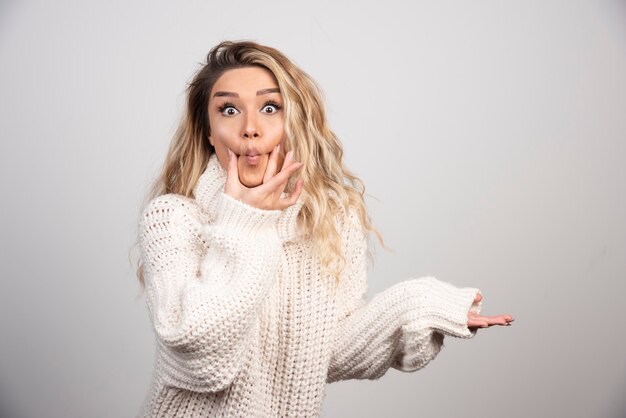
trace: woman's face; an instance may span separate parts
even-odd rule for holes
[[[228,165],[228,148],[237,156],[240,183],[248,187],[254,187],[262,184],[270,152],[285,138],[284,122],[283,99],[273,75],[270,71],[259,67],[247,67],[225,71],[213,86],[208,106],[210,129],[209,141],[215,148],[218,159],[225,171]],[[281,148],[277,167],[281,168],[285,154]]]

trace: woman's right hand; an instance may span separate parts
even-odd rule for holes
[[[283,198],[281,196],[287,184],[289,179],[304,164],[293,160],[293,150],[287,154],[284,160],[280,171],[275,174],[278,162],[279,144],[270,154],[262,185],[250,188],[244,186],[239,179],[237,156],[228,148],[228,163],[227,176],[225,188],[225,193],[249,205],[260,209],[269,210],[281,210],[295,204],[302,191],[303,180],[299,178],[296,183],[294,191]]]

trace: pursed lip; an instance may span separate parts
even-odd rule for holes
[[[253,147],[248,147],[250,148],[247,148],[244,154],[244,155],[248,156],[252,156],[252,157],[260,155],[260,153],[257,149]]]
[[[261,155],[258,149],[257,149],[253,147],[249,147],[251,148],[247,148],[245,152],[241,155],[246,163],[250,166],[255,166],[259,164],[261,159],[260,160]]]

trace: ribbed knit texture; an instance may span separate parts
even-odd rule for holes
[[[296,219],[303,200],[282,211],[271,211],[254,208],[223,193],[226,174],[213,155],[195,188],[195,200],[171,193],[154,198],[143,211],[139,229],[142,257],[146,267],[146,287],[147,303],[157,342],[155,367],[150,386],[138,417],[319,417],[326,383],[349,379],[377,379],[391,368],[412,372],[428,364],[441,351],[444,335],[471,339],[477,332],[467,328],[467,312],[480,313],[481,303],[472,303],[479,289],[457,287],[432,277],[413,278],[396,284],[367,301],[366,240],[356,212],[351,210],[344,218],[338,217],[347,264],[338,286],[333,278],[323,274],[309,239],[298,228]]]

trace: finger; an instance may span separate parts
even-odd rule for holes
[[[511,315],[505,314],[504,315],[500,315],[507,323],[509,322],[513,322],[514,320],[514,319]]]
[[[282,193],[290,177],[294,172],[302,167],[304,163],[298,162],[293,162],[292,164],[282,170],[270,179],[269,178],[268,182],[257,187],[260,189],[266,189],[263,191],[270,191]]]
[[[482,316],[480,315],[473,318],[474,319],[478,321],[486,321],[489,326],[494,325],[507,325],[509,316],[508,315],[486,316]]]
[[[278,182],[274,181],[269,188],[265,189],[261,187],[269,183],[271,179],[276,177],[276,175],[283,172],[290,166],[294,163],[293,158],[293,151],[289,151],[283,160],[282,164],[281,169],[277,174],[274,169],[274,175],[269,178],[264,178],[264,183],[257,187],[267,193],[269,192],[276,193],[276,191],[280,189],[279,196],[282,191],[285,187],[280,188],[282,181]]]
[[[481,301],[482,299],[482,295],[479,291],[475,296],[474,303],[477,303]]]
[[[278,144],[271,153],[269,159],[264,176],[263,183],[266,183],[269,179],[275,175],[278,163],[278,158],[280,150],[280,144]]]
[[[293,154],[293,150],[290,150],[286,155],[283,161],[283,163],[281,167],[281,171],[285,169],[291,165],[293,163],[294,159]]]
[[[298,179],[296,183],[294,191],[288,196],[281,200],[280,207],[281,210],[287,207],[291,206],[296,203],[302,191],[303,181],[302,179]]]
[[[236,155],[227,147],[228,153],[228,160],[227,173],[226,186],[229,188],[234,188],[242,185],[239,181],[238,167],[238,163]]]
[[[289,170],[291,174],[284,176],[284,178],[277,186],[276,190],[278,193],[280,197],[284,191],[287,187],[291,178],[297,175],[296,174],[296,173],[303,164],[301,163],[291,163],[287,169],[288,172]]]
[[[281,168],[280,172],[281,171],[285,170],[296,162],[294,155],[294,151],[290,150],[286,155],[284,159]]]
[[[486,317],[488,322],[493,325],[505,325],[509,322],[508,318],[511,316],[505,315],[499,315],[495,316],[488,316]]]

